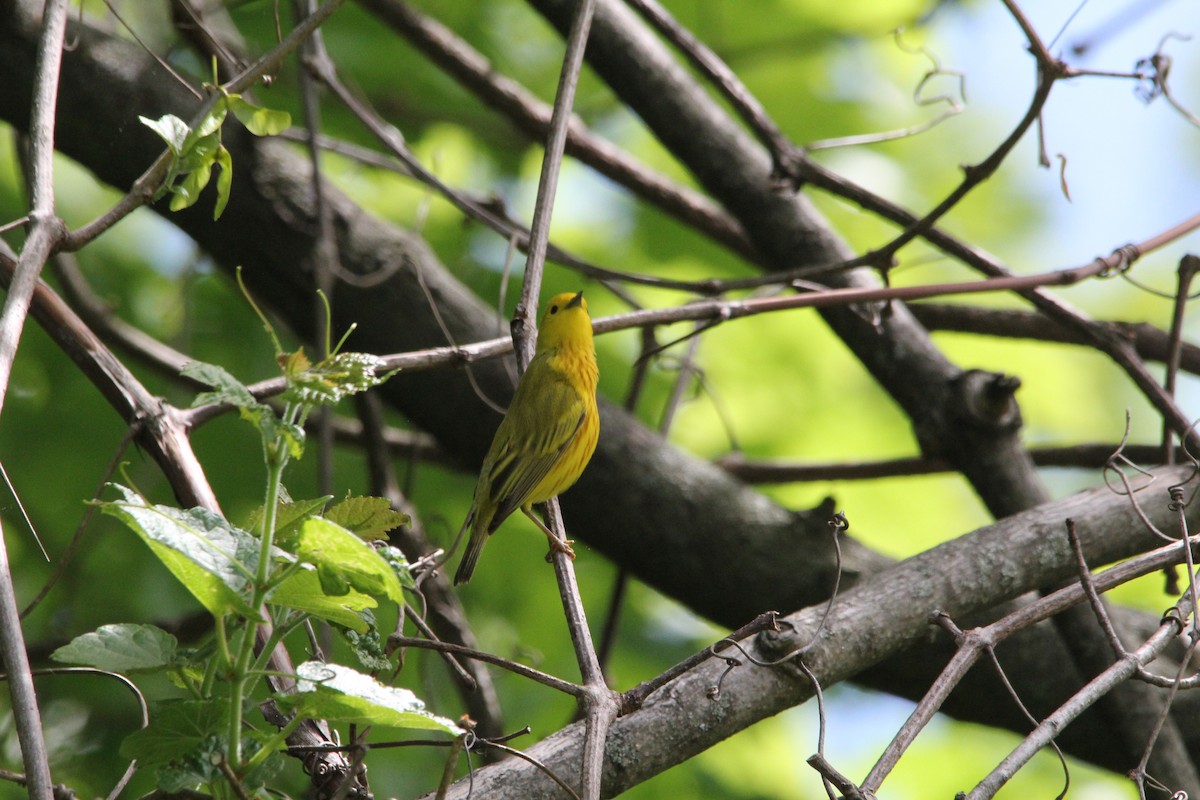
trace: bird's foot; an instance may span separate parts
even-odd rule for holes
[[[546,561],[551,563],[554,552],[559,552],[564,554],[572,560],[577,556],[572,548],[573,540],[567,539],[560,539],[556,536],[547,536],[550,546],[550,551],[546,556]]]

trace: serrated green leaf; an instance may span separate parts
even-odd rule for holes
[[[291,117],[287,112],[260,107],[236,95],[229,95],[229,105],[235,115],[250,132],[258,136],[267,136],[279,134],[291,126]]]
[[[313,517],[302,522],[297,545],[297,556],[301,561],[314,565],[326,594],[337,596],[352,589],[376,596],[386,596],[399,604],[404,602],[402,585],[392,568],[375,550],[349,531],[323,518]]]
[[[192,404],[192,408],[211,403],[226,403],[241,408],[260,408],[264,405],[258,401],[244,384],[221,366],[196,361],[185,363],[179,372],[182,376],[211,387],[214,391],[199,394]]]
[[[184,509],[148,504],[136,493],[118,484],[110,484],[125,497],[123,502],[101,503],[102,511],[123,521],[149,545],[154,553],[185,587],[215,616],[233,611],[246,616],[256,617],[258,612],[248,605],[250,585],[257,568],[259,542],[255,537],[235,527],[218,515],[200,508]]]
[[[84,665],[119,673],[160,669],[170,666],[176,661],[177,641],[174,636],[156,626],[135,624],[109,624],[101,627],[95,631],[77,637],[68,644],[55,650],[51,655],[52,659],[59,662]]]
[[[281,703],[306,716],[337,722],[356,722],[361,725],[373,725],[443,731],[458,736],[464,731],[451,720],[425,711],[424,703],[407,689],[385,686],[369,676],[342,665],[309,661],[296,668],[299,679],[296,693],[278,698]]]
[[[227,205],[231,190],[233,171],[231,154],[222,146],[218,149],[215,160],[219,168],[217,183],[217,198],[214,207],[213,220],[218,220],[223,213]]]
[[[367,540],[385,538],[387,532],[397,527],[408,524],[411,520],[408,516],[394,510],[391,506],[391,502],[385,498],[365,496],[347,498],[329,508],[323,516],[331,521]]]
[[[378,603],[373,597],[351,589],[337,596],[328,595],[324,590],[318,574],[314,570],[305,569],[292,574],[273,589],[266,600],[272,604],[301,611],[360,633],[365,633],[370,627],[360,614],[366,609],[377,607]]]
[[[138,118],[140,122],[148,127],[163,139],[172,153],[177,158],[182,151],[185,142],[191,131],[186,122],[170,113],[155,120],[140,116]]]
[[[228,704],[211,700],[168,700],[157,704],[153,707],[148,726],[126,737],[119,750],[123,757],[137,760],[142,768],[180,761],[202,750],[209,750],[213,740],[225,732],[228,726]]]

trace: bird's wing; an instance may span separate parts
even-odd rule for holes
[[[528,502],[533,491],[559,460],[584,423],[586,408],[578,393],[563,375],[543,364],[535,362],[530,370],[545,368],[546,377],[535,381],[523,380],[511,404],[509,414],[501,424],[516,426],[521,419],[526,422],[526,426],[536,428],[534,436],[506,436],[506,447],[498,453],[489,473],[489,493],[495,502],[497,510],[489,527],[493,530],[509,515]],[[536,385],[536,392],[521,390]],[[529,426],[530,419],[537,421],[537,425]]]

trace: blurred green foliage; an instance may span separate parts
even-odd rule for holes
[[[751,13],[738,0],[676,0],[666,3],[682,22],[723,55],[796,143],[916,125],[937,113],[914,104],[911,93],[930,63],[913,49],[957,53],[963,31],[1010,38],[1019,56],[1018,32],[984,29],[976,3],[762,0]],[[690,388],[668,437],[703,458],[739,450],[749,457],[845,462],[916,454],[908,421],[812,311],[741,320],[707,333],[696,355],[704,379]],[[31,325],[24,335],[0,429],[0,455],[53,560],[46,564],[4,492],[0,512],[21,600],[32,599],[56,568],[123,442],[124,426],[42,331]],[[414,153],[446,184],[502,200],[521,219],[532,210],[541,150],[359,7],[348,3],[322,30],[344,80],[400,128]],[[273,374],[270,343],[238,291],[167,221],[141,210],[77,256],[89,282],[119,316],[198,359],[220,364],[247,383]],[[1133,411],[1136,440],[1155,439],[1153,415],[1104,358],[1073,348],[941,333],[935,338],[955,364],[1019,374],[1027,440],[1051,444],[1119,440],[1126,407]],[[197,606],[128,530],[99,516],[89,523],[57,586],[25,622],[35,661],[80,632],[111,622],[178,622],[198,613]],[[562,175],[553,239],[576,254],[614,268],[680,279],[754,275],[739,259],[573,162]],[[823,482],[768,487],[766,492],[789,507],[808,507],[833,494],[863,542],[900,558],[986,523],[986,514],[962,478],[934,476],[860,482]],[[520,582],[485,566],[462,596],[484,648],[571,679],[578,675],[535,531],[515,518],[489,548],[488,562],[528,564]],[[802,762],[816,747],[817,719],[809,707],[769,720],[629,793],[627,797],[807,798],[822,795],[818,779]],[[958,183],[961,165],[985,157],[1015,123],[1020,111],[985,102],[919,136],[870,147],[820,151],[817,160],[911,209],[928,209]],[[450,269],[489,302],[498,298],[507,246],[420,184],[334,155],[322,163],[336,184],[376,215],[422,234]],[[125,768],[115,749],[137,726],[137,707],[125,689],[97,678],[54,677],[39,679],[56,777],[83,796],[104,795]],[[1032,149],[1022,144],[1007,167],[947,218],[948,228],[1030,272],[1066,265],[1041,261],[1038,248],[1050,236],[1045,185],[1058,179],[1032,169]],[[448,4],[420,2],[511,77],[549,101],[557,78],[562,41],[540,18],[516,0]],[[617,689],[628,688],[720,637],[720,631],[637,583],[631,589],[610,674]],[[890,797],[944,797],[973,784],[1016,743],[1012,735],[943,720],[925,735],[886,786]],[[219,419],[196,433],[195,446],[228,517],[239,520],[261,501],[262,466],[257,439],[234,419]],[[899,701],[839,687],[829,694],[830,755],[853,777],[865,773],[907,711]],[[581,86],[576,109],[587,123],[653,167],[686,183],[686,174],[599,81],[589,74]],[[467,509],[475,477],[427,465],[398,466],[431,537],[448,544]],[[570,700],[498,671],[509,728],[531,725],[534,739],[563,726],[575,712]],[[435,787],[442,753],[408,748],[371,756],[371,782],[382,795],[411,796]],[[79,225],[110,206],[117,194],[61,158],[58,175],[59,211]],[[1111,284],[1072,295],[1096,315],[1164,322],[1169,303]],[[455,719],[462,711],[436,656],[413,652],[401,680],[435,711]],[[813,200],[857,251],[881,244],[895,230],[842,200],[816,192]],[[602,395],[622,402],[639,345],[635,333],[624,332],[599,339]],[[578,544],[577,570],[594,631],[600,629],[616,570]],[[896,284],[966,279],[962,269],[918,244],[902,252]],[[0,127],[0,214],[5,222],[24,214],[13,132]],[[683,349],[656,361],[636,413],[658,427]],[[234,19],[255,53],[274,43],[273,2],[230,3]],[[1052,796],[1062,781],[1056,761],[1047,756],[1024,771],[1002,797]],[[154,463],[134,448],[118,456],[128,477],[156,501],[172,501]],[[293,60],[254,99],[301,120]],[[348,112],[330,100],[321,106],[325,133],[368,146],[372,139]],[[1099,797],[1133,796],[1125,783],[1072,763],[1072,782]],[[335,459],[337,494],[362,490],[366,471],[354,449],[340,448]],[[129,19],[162,52],[176,42],[164,19],[147,10]],[[131,361],[151,389],[184,406],[190,393],[177,382]],[[1138,232],[1098,231],[1076,251],[1080,261],[1107,250]],[[312,454],[287,475],[294,497],[317,495]],[[1048,476],[1057,495],[1099,482],[1097,474],[1061,471]],[[11,720],[0,715],[1,767],[18,768]],[[1149,581],[1121,597],[1156,609],[1164,603],[1159,583]],[[682,302],[684,295],[635,287],[631,294],[649,306]],[[578,277],[551,264],[544,294],[579,285]],[[619,300],[588,288],[594,317],[625,310]],[[1171,258],[1155,256],[1147,267],[1162,288],[1170,288]],[[203,77],[207,68],[181,48],[172,51],[176,65]],[[293,763],[282,786],[300,792],[305,780]],[[516,273],[507,286],[508,311],[520,290]],[[1009,298],[971,298],[974,303],[1016,305]],[[660,342],[687,332],[678,326],[660,331]],[[0,782],[0,799],[23,794]],[[127,796],[148,790],[140,775]],[[890,32],[908,26],[899,46]]]

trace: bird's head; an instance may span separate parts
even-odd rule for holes
[[[591,345],[593,336],[591,322],[586,301],[583,296],[583,291],[562,293],[552,297],[547,305],[539,328],[538,349],[557,347],[564,345]]]

